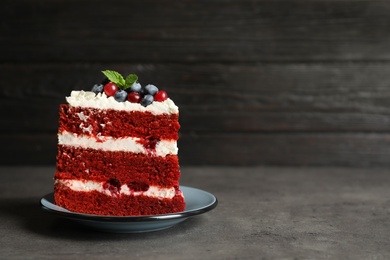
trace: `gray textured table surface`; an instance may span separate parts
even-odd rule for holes
[[[39,200],[44,194],[51,192],[54,168],[46,167],[0,167],[0,259],[186,259],[390,259],[390,171],[386,169],[308,168],[230,168],[216,167],[194,168],[186,167],[182,168],[182,184],[209,191],[218,197],[219,203],[215,209],[209,212],[189,219],[169,229],[155,232],[136,234],[120,234],[102,233],[84,228],[71,221],[54,216],[40,209]]]

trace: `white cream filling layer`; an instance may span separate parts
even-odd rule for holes
[[[127,111],[131,111],[150,112],[155,115],[164,114],[178,114],[178,108],[170,98],[162,102],[154,102],[146,107],[145,107],[138,103],[132,103],[128,101],[122,102],[118,102],[112,97],[108,97],[103,93],[96,94],[90,91],[72,91],[70,96],[65,98],[70,106],[77,107],[86,107],[100,109],[111,109]]]
[[[117,196],[117,194],[113,194],[109,189],[103,189],[104,182],[100,182],[80,180],[56,180],[54,184],[60,184],[65,186],[69,188],[74,191],[84,192],[88,192],[95,191],[102,193],[108,196]],[[125,184],[120,187],[119,195],[125,195],[144,196],[162,199],[166,198],[170,199],[174,197],[176,193],[174,187],[168,188],[161,188],[157,186],[149,186],[149,189],[146,191],[132,191],[129,187]]]
[[[86,135],[79,135],[65,131],[58,134],[58,143],[62,145],[94,149],[98,150],[109,151],[121,151],[137,153],[148,154],[152,152],[147,149],[141,144],[138,142],[140,138],[131,137],[121,138],[105,137],[101,136],[97,138]],[[176,155],[178,154],[177,142],[173,140],[161,140],[157,142],[154,153],[153,154],[157,156]]]

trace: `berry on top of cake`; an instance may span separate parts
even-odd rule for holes
[[[177,144],[179,127],[178,116],[178,108],[165,92],[152,85],[141,86],[136,75],[130,74],[125,78],[117,72],[107,70],[102,73],[108,78],[101,84],[95,84],[90,91],[72,91],[71,95],[66,98],[67,104],[60,105],[58,140],[58,149],[55,178],[54,191],[55,204],[74,212],[102,215],[125,216],[165,214],[183,211],[185,207],[185,203],[183,195],[179,188],[179,181],[180,175]]]
[[[109,70],[101,71],[107,78],[100,84],[96,84],[93,86],[91,91],[97,94],[100,93],[104,93],[108,97],[114,97],[115,101],[122,102],[128,101],[132,103],[139,103],[145,107],[149,105],[155,101],[161,102],[167,99],[168,97],[167,93],[163,90],[159,90],[155,85],[149,84],[143,87],[137,82],[138,76],[134,74],[130,74],[125,78],[117,72]]]

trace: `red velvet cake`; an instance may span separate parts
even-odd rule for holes
[[[55,175],[54,194],[55,203],[71,211],[90,214],[117,216],[152,215],[179,212],[184,210],[185,204],[183,195],[179,188],[180,172],[179,168],[177,142],[180,125],[178,121],[178,108],[165,92],[152,85],[142,87],[137,81],[137,77],[132,74],[124,78],[118,73],[111,71],[103,71],[107,78],[103,84],[97,84],[93,86],[92,91],[72,91],[71,95],[66,98],[67,104],[60,105],[59,120],[57,166]]]

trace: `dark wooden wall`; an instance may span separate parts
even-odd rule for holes
[[[73,89],[88,89],[103,78],[99,70],[109,69],[138,74],[142,84],[153,83],[165,89],[180,107],[182,128],[179,148],[182,165],[331,165],[358,166],[390,166],[390,1],[364,0],[357,1],[241,0],[183,0],[179,1],[153,0],[134,1],[130,0],[1,0],[0,5],[0,111],[1,164],[55,164],[58,106]]]

